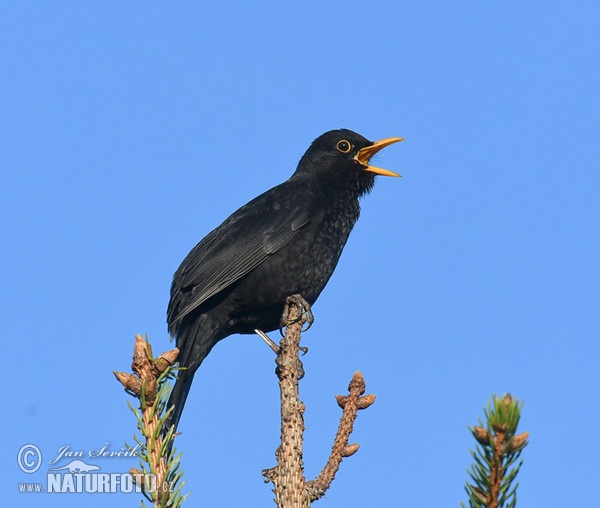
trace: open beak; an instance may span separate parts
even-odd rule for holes
[[[375,173],[379,175],[397,177],[402,176],[397,173],[384,169],[369,165],[370,158],[382,149],[394,143],[403,141],[403,138],[397,137],[392,138],[388,138],[377,141],[371,145],[359,150],[355,157],[355,160],[365,167],[364,170]]]

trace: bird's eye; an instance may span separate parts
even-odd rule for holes
[[[343,153],[347,153],[351,150],[352,146],[347,140],[342,140],[337,143],[337,150]]]

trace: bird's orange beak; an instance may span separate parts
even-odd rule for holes
[[[375,173],[379,175],[397,177],[402,176],[397,173],[384,169],[369,165],[370,158],[382,149],[394,143],[402,141],[405,139],[398,137],[394,137],[392,138],[388,138],[377,141],[371,145],[359,150],[355,158],[361,165],[366,166],[364,170]]]

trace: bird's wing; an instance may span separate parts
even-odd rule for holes
[[[283,184],[256,198],[238,210],[204,238],[187,256],[175,274],[171,290],[171,299],[168,311],[168,320],[170,332],[172,336],[183,318],[203,303],[247,274],[287,244],[310,220],[309,207],[305,200],[299,199],[298,193]]]

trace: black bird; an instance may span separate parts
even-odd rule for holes
[[[168,329],[180,350],[179,365],[187,369],[181,370],[167,406],[176,405],[170,421],[176,429],[196,370],[217,342],[230,335],[270,332],[278,328],[286,297],[299,293],[310,305],[314,303],[333,273],[347,239],[360,213],[359,197],[371,191],[376,175],[400,176],[396,173],[369,165],[370,158],[381,149],[403,138],[388,138],[374,143],[353,131],[342,129],[327,132],[316,139],[303,156],[291,178],[257,197],[239,209],[197,244],[183,261],[174,276],[167,314]]]

